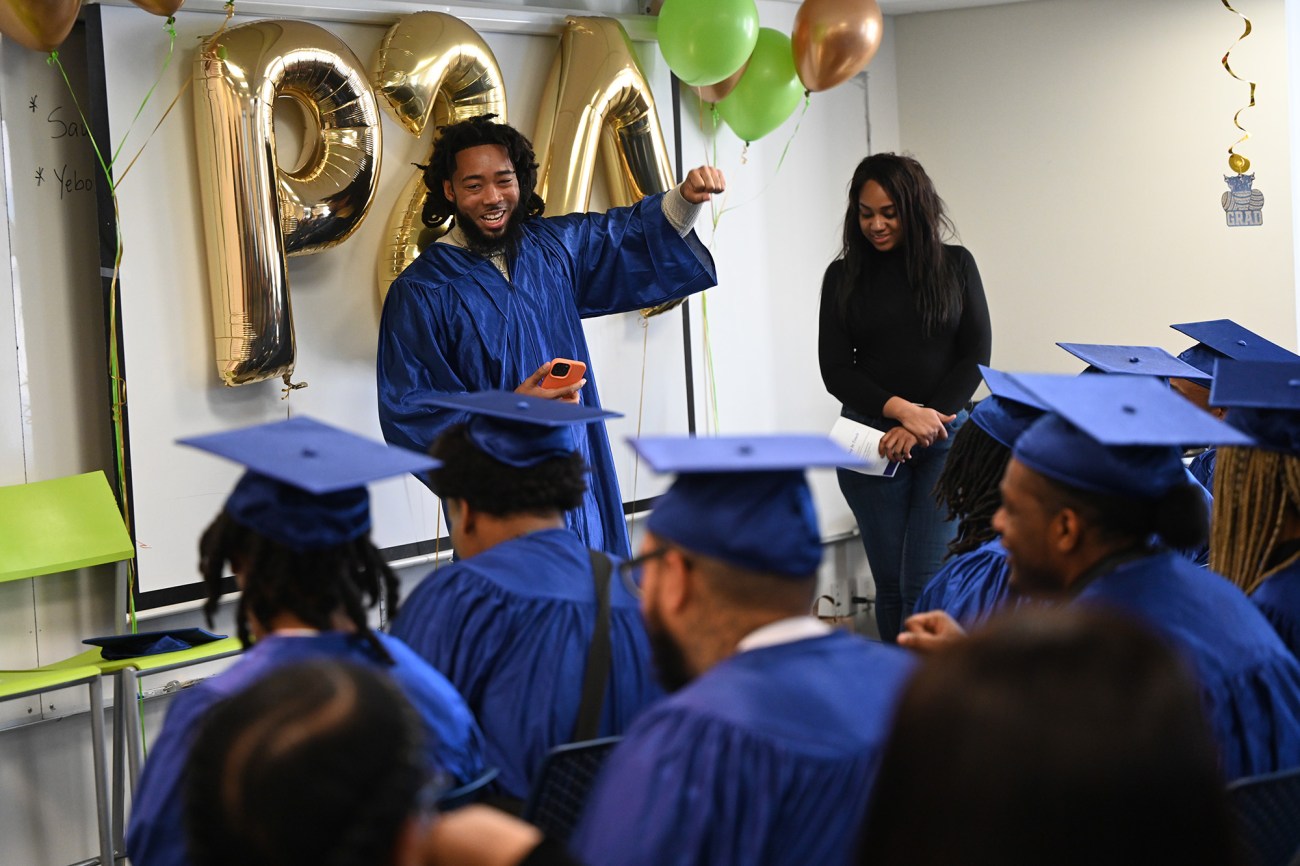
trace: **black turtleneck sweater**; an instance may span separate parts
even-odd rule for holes
[[[963,293],[961,317],[936,334],[927,337],[905,269],[903,254],[897,250],[869,257],[863,285],[854,290],[846,315],[841,312],[836,289],[844,264],[842,260],[833,261],[826,270],[822,286],[819,337],[819,360],[823,379],[828,391],[850,409],[862,415],[882,417],[884,405],[892,395],[953,415],[967,404],[982,378],[977,365],[989,363],[991,348],[991,326],[982,283],[972,255],[964,247],[948,245],[944,253],[957,258]]]

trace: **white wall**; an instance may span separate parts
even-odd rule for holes
[[[1228,147],[1238,136],[1230,118],[1248,100],[1247,87],[1229,77],[1218,61],[1241,31],[1241,21],[1217,3],[1194,4],[1173,0],[1042,0],[1028,3],[901,17],[896,26],[901,141],[930,171],[982,273],[994,319],[994,365],[1014,370],[1076,371],[1083,366],[1052,344],[1056,341],[1156,344],[1178,352],[1189,342],[1167,326],[1174,322],[1230,317],[1288,347],[1296,345],[1286,42],[1282,0],[1244,4],[1255,32],[1231,53],[1234,70],[1259,82],[1257,107],[1241,117],[1253,137],[1242,148],[1266,197],[1262,228],[1227,228],[1221,204]]]

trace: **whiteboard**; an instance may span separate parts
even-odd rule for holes
[[[306,415],[379,439],[374,370],[379,311],[375,287],[375,266],[385,222],[408,175],[407,165],[426,160],[429,147],[384,116],[382,165],[378,193],[367,218],[355,235],[334,249],[288,260],[297,350],[294,380],[309,386],[285,395],[279,380],[230,388],[219,383],[214,362],[211,313],[193,129],[193,90],[183,93],[117,191],[125,253],[121,269],[121,328],[127,396],[129,475],[138,552],[138,607],[144,609],[200,598],[196,549],[201,530],[214,518],[240,473],[239,467],[173,443],[177,438]],[[634,433],[686,433],[687,414],[681,313],[673,312],[645,323],[637,313],[586,321],[594,375],[607,408],[627,414],[608,424],[624,499],[643,500],[661,493],[667,481],[638,468],[622,439]],[[98,14],[103,46],[104,113],[112,142],[120,139],[160,69],[167,45],[159,19],[135,8],[99,6],[87,8],[93,22]],[[438,500],[410,477],[371,485],[375,543],[391,557],[422,550],[439,534]],[[511,123],[531,136],[540,95],[559,43],[556,35],[480,32],[495,53],[506,82]],[[130,156],[146,138],[189,75],[198,39],[217,30],[223,15],[187,11],[177,17],[176,55],[137,122],[125,151]],[[387,24],[319,22],[346,42],[366,68]],[[666,137],[672,141],[669,74],[651,43],[641,56],[657,101]],[[605,194],[598,184],[591,207],[602,208]],[[232,25],[255,19],[235,16]]]

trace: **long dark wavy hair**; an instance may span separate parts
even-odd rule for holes
[[[913,158],[892,153],[881,153],[868,156],[859,163],[849,185],[841,254],[844,264],[838,289],[840,313],[846,314],[853,292],[860,287],[869,261],[880,254],[863,235],[859,220],[859,196],[868,181],[877,182],[894,202],[902,228],[901,253],[905,259],[905,269],[926,334],[932,336],[959,319],[963,301],[957,257],[946,254],[944,239],[955,235],[955,228],[946,213],[946,207],[920,163]]]
[[[525,219],[542,215],[545,203],[535,192],[538,176],[538,166],[532,144],[525,136],[508,124],[492,122],[496,115],[488,114],[440,127],[428,165],[422,166],[424,183],[429,192],[422,213],[422,221],[429,226],[440,225],[455,213],[455,205],[444,195],[444,181],[451,181],[456,169],[456,156],[461,150],[483,145],[499,145],[505,148],[514,167],[519,190],[519,217]]]

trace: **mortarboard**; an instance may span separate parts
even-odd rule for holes
[[[970,421],[1006,448],[1012,448],[1020,435],[1046,411],[1046,407],[1033,394],[1017,383],[1007,374],[980,364],[980,369],[991,395],[978,403],[970,415]]]
[[[1215,362],[1223,358],[1245,361],[1275,361],[1279,362],[1300,361],[1300,357],[1229,319],[1221,319],[1208,321],[1176,324],[1169,326],[1199,342],[1181,353],[1177,357],[1198,369],[1202,375],[1194,378],[1198,381],[1207,382],[1213,376]]]
[[[612,417],[622,417],[619,413],[563,401],[527,396],[508,391],[481,391],[423,397],[424,403],[466,411],[471,416],[466,424],[466,433],[471,442],[482,451],[500,462],[519,468],[533,466],[547,459],[573,453],[578,448],[573,429],[577,425],[591,424]]]
[[[1097,493],[1155,499],[1188,480],[1181,456],[1183,445],[1249,444],[1249,438],[1197,408],[1153,379],[1142,376],[1064,376],[1041,374],[1010,374],[1014,380],[1039,398],[1050,410],[1019,438],[1013,452],[1016,459],[1034,471],[1068,485]]]
[[[822,434],[707,438],[647,437],[628,441],[656,472],[678,474],[672,486],[659,499],[646,524],[648,531],[683,548],[749,570],[801,579],[815,574],[823,556],[816,514],[804,472],[807,468],[855,465],[861,461]]]
[[[1174,356],[1162,348],[1154,346],[1143,346],[1067,343],[1057,342],[1058,346],[1086,362],[1090,367],[1083,372],[1099,372],[1109,374],[1126,374],[1168,378],[1204,378],[1199,370]]]
[[[180,440],[179,444],[191,446],[242,464],[248,468],[228,498],[224,509],[237,523],[298,552],[336,546],[364,535],[370,528],[369,502],[365,484],[389,477],[436,468],[440,463],[428,456],[368,439],[303,416],[289,420]]]
[[[227,637],[196,627],[98,637],[84,639],[81,643],[102,647],[101,656],[106,660],[117,660],[180,651],[223,639]]]
[[[1226,422],[1255,440],[1256,447],[1300,457],[1300,357],[1291,362],[1219,360],[1213,370],[1213,382],[1210,398],[1211,405],[1230,407]]]

